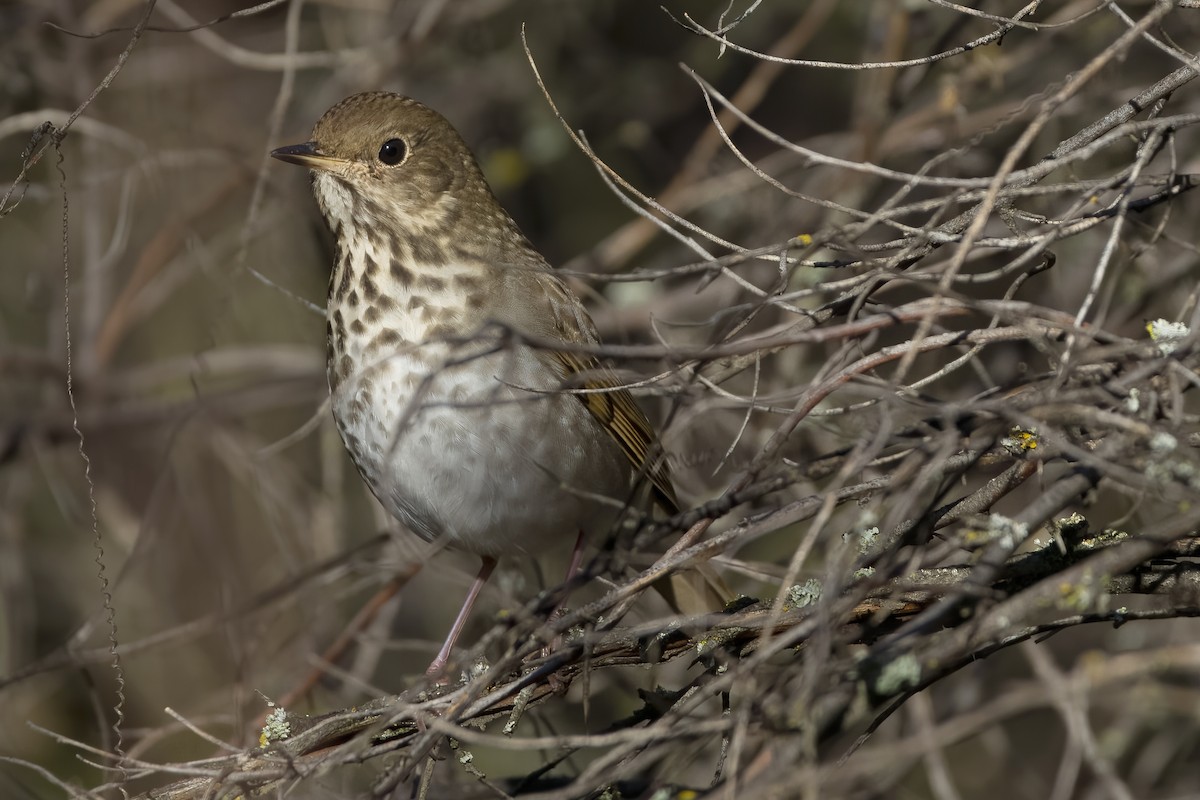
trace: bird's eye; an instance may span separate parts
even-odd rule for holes
[[[394,165],[398,164],[403,160],[406,153],[406,145],[402,140],[393,138],[386,141],[381,147],[378,154],[379,161],[387,165]]]

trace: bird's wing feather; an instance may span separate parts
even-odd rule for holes
[[[592,415],[618,444],[636,471],[645,473],[652,485],[656,501],[669,513],[678,513],[678,504],[666,462],[661,452],[654,452],[654,434],[649,422],[627,389],[615,388],[620,385],[613,373],[604,367],[594,358],[571,352],[555,351],[551,354],[561,367],[568,385],[590,391],[575,394]]]

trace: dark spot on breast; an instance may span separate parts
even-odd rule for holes
[[[369,302],[373,302],[378,298],[379,294],[378,287],[369,275],[364,274],[360,282],[362,286],[364,298]]]
[[[464,290],[466,292],[480,292],[483,288],[483,281],[479,276],[466,274],[458,274],[453,277],[453,285],[457,288]]]
[[[347,294],[350,289],[351,275],[351,271],[348,264],[344,262],[338,265],[337,269],[340,269],[341,273],[335,297],[338,300],[342,300]]]
[[[338,386],[349,377],[353,369],[353,360],[347,355],[343,354],[337,360],[335,373],[337,380]]]
[[[403,286],[407,286],[411,284],[414,278],[412,271],[405,267],[398,258],[393,258],[391,262],[391,275]]]
[[[364,312],[364,318],[367,323],[376,323],[380,315],[378,305],[368,305]]]
[[[477,250],[467,246],[456,238],[450,245],[448,256],[446,260],[449,262],[466,262],[478,256]]]
[[[379,231],[379,226],[372,221],[364,218],[358,227],[360,234],[367,246],[366,251],[372,252],[378,249]],[[364,205],[363,208],[374,209],[378,207],[373,203],[368,205]]]
[[[362,320],[355,318],[350,325],[350,331],[357,335],[361,335],[365,333],[366,328]]]
[[[359,303],[359,299],[358,295],[357,290],[351,289],[349,293],[346,298],[346,302],[352,307],[357,307]]]
[[[352,412],[356,417],[369,416],[372,404],[372,396],[369,390],[361,390],[355,394],[352,406]]]
[[[444,249],[436,238],[427,235],[416,237],[412,243],[413,254],[416,261],[431,265],[438,265],[446,262]]]
[[[420,287],[433,292],[445,291],[447,285],[446,280],[438,276],[430,275],[423,275],[420,280]]]
[[[454,337],[457,333],[455,327],[451,325],[443,323],[438,323],[428,327],[426,334],[426,340],[439,339],[448,339]]]
[[[401,343],[402,339],[400,335],[396,330],[389,328],[385,328],[375,335],[371,342],[371,348],[383,349],[395,347]]]
[[[407,309],[410,311],[415,311],[423,309],[427,306],[427,302],[423,296],[419,295],[410,295],[408,300]]]
[[[370,370],[360,373],[355,383],[355,387],[360,397],[365,394],[369,395],[374,383],[373,373]]]

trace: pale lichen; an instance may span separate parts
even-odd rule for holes
[[[1184,323],[1171,322],[1165,319],[1160,318],[1146,323],[1146,328],[1151,338],[1157,345],[1160,352],[1164,355],[1169,355],[1177,348],[1179,341],[1186,337],[1189,332],[1188,328]]]
[[[260,732],[259,741],[259,747],[264,748],[273,742],[284,740],[290,737],[291,731],[286,711],[282,708],[276,707],[271,703],[272,710],[267,717],[264,725]]]
[[[892,660],[882,668],[874,681],[873,689],[875,693],[886,697],[893,696],[918,685],[921,677],[921,666],[919,660],[913,654],[903,654]]]
[[[878,526],[869,526],[850,531],[843,533],[843,541],[854,545],[860,554],[866,554],[872,551],[878,540],[880,532]]]
[[[794,585],[788,590],[784,605],[786,609],[804,608],[817,602],[821,595],[821,583],[815,579],[810,579],[801,584]]]
[[[1175,436],[1163,431],[1158,431],[1150,439],[1149,444],[1150,450],[1157,455],[1163,455],[1175,451],[1178,446],[1178,441]]]
[[[992,514],[987,516],[985,526],[981,528],[969,528],[962,533],[963,545],[972,548],[978,548],[997,542],[1005,549],[1010,551],[1014,549],[1028,538],[1029,530],[1028,525],[1000,514]]]

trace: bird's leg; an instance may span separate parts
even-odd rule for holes
[[[584,545],[584,533],[581,529],[578,533],[567,570],[563,582],[564,586],[570,582],[578,572],[582,561]],[[566,598],[565,592],[551,612],[547,619],[552,620],[561,614]]]
[[[486,583],[497,563],[495,558],[485,555],[481,560],[481,566],[471,586],[461,609],[449,632],[447,637],[439,652],[426,671],[426,676],[432,676],[443,671],[448,661],[449,655],[467,619],[471,609],[485,583]]]
[[[577,537],[566,574],[563,583],[567,584],[578,573],[582,560],[584,545],[584,532],[580,530]],[[540,650],[538,658],[546,658],[560,642],[562,637],[557,637],[552,642]],[[561,614],[566,598],[565,593],[557,603],[547,619],[551,621]],[[551,676],[552,684],[555,679]]]

